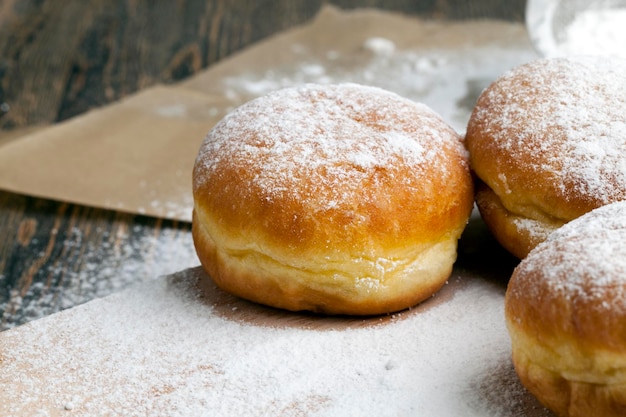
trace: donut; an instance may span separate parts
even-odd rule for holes
[[[539,59],[519,66],[503,74],[481,93],[469,118],[466,133],[466,144],[470,154],[471,167],[476,176],[476,203],[482,217],[496,239],[511,253],[521,259],[533,248],[560,226],[599,206],[626,199],[626,59],[603,56],[574,56],[561,58]]]
[[[507,328],[511,338],[513,363],[523,385],[547,407],[560,416],[577,417],[599,416],[616,417],[626,415],[626,244],[626,201],[621,201],[597,208],[564,225],[535,247],[516,267],[507,287],[505,298],[505,315]]]
[[[463,138],[428,107],[378,88],[347,83],[327,85],[310,84],[278,90],[250,101],[233,110],[212,128],[201,145],[193,170],[193,208],[192,236],[202,266],[218,287],[241,298],[272,307],[295,311],[303,310],[328,314],[371,315],[388,313],[411,307],[436,293],[449,277],[456,258],[457,242],[468,221],[473,205],[473,184]]]

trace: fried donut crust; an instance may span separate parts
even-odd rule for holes
[[[366,315],[387,313],[410,307],[429,297],[447,281],[456,257],[457,242],[468,221],[473,204],[473,183],[469,169],[468,156],[461,137],[429,108],[381,89],[353,84],[327,86],[311,85],[278,91],[245,104],[226,117],[209,133],[200,150],[193,172],[194,196],[193,238],[200,260],[207,272],[222,289],[249,300],[288,310],[309,310],[331,314],[351,314]]]

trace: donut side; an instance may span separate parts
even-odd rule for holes
[[[542,239],[529,232],[540,231],[540,225],[548,232],[597,207],[626,198],[626,123],[623,116],[626,111],[626,59],[604,57],[569,57],[537,60],[515,68],[499,77],[479,97],[468,123],[466,138],[472,168],[476,175],[491,191],[491,195],[484,194],[477,203],[485,221],[492,231],[501,230],[499,241],[521,259]],[[523,227],[532,225],[533,231]],[[507,245],[507,241],[520,242]]]
[[[546,406],[561,416],[579,417],[592,415],[621,416],[626,415],[626,247],[622,246],[626,238],[626,202],[619,202],[596,209],[565,225],[530,252],[514,271],[505,295],[505,315],[507,327],[511,338],[513,362],[522,383]]]
[[[501,245],[510,253],[520,259],[524,259],[534,247],[543,241],[554,231],[563,225],[562,221],[545,216],[538,218],[528,217],[508,210],[495,192],[480,180],[476,180],[475,189],[475,197],[477,208],[492,234]]]
[[[430,109],[379,89],[350,84],[331,86],[309,86],[283,90],[255,100],[235,110],[209,133],[199,153],[194,170],[194,211],[193,234],[200,261],[218,286],[241,297],[270,306],[292,310],[308,310],[336,314],[379,314],[407,308],[427,298],[443,285],[449,276],[456,256],[457,241],[467,222],[473,202],[473,189],[466,152],[460,137]]]
[[[195,243],[201,263],[218,287],[230,293],[254,302],[277,308],[294,311],[309,311],[328,314],[361,315],[374,315],[395,312],[415,305],[436,293],[449,277],[456,257],[456,245],[451,238],[428,245],[423,245],[413,251],[399,251],[385,258],[369,259],[361,258],[329,261],[322,256],[309,259],[294,266],[293,259],[282,261],[253,249],[225,249],[219,246],[195,218],[196,224],[192,229]]]

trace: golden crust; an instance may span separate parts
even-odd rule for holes
[[[580,417],[589,415],[618,416],[626,415],[626,248],[622,245],[626,238],[626,202],[611,204],[592,211],[558,229],[534,249],[516,268],[509,283],[505,298],[505,314],[508,331],[511,337],[513,362],[522,383],[546,406],[562,416]]]
[[[460,137],[428,108],[379,89],[348,84],[336,86],[307,86],[303,88],[282,90],[244,105],[219,123],[207,136],[194,167],[194,240],[202,264],[220,287],[244,298],[289,310],[310,310],[344,314],[377,314],[408,308],[431,295],[448,279],[456,254],[456,244],[468,220],[473,202],[473,188],[466,151]]]
[[[597,383],[572,379],[571,375],[564,376],[562,372],[552,370],[553,367],[545,363],[539,363],[529,358],[527,351],[522,348],[515,347],[512,353],[513,363],[523,385],[540,400],[542,404],[559,416],[564,417],[586,417],[590,416],[619,417],[626,415],[626,384],[623,380],[613,383]],[[614,356],[609,355],[598,361],[613,363]],[[549,360],[554,364],[562,363],[561,359],[553,355]],[[535,342],[531,345],[536,348]]]
[[[507,215],[520,219],[526,218],[551,229],[556,224],[563,224],[605,204],[626,199],[626,171],[622,168],[626,161],[626,128],[623,122],[623,115],[626,110],[626,60],[606,57],[573,57],[538,60],[518,67],[501,76],[484,91],[479,98],[468,123],[466,138],[472,168],[478,178],[490,188],[499,201],[498,206],[505,209]],[[505,240],[516,241],[517,252],[523,254],[527,251],[521,247],[533,248],[537,241],[533,237],[514,227],[508,227],[508,232],[501,232],[503,245],[507,247]],[[491,223],[503,223],[503,211],[497,210],[489,213],[502,217]]]
[[[414,260],[388,259],[366,260],[347,260],[342,264],[334,264],[323,258],[307,258],[307,264],[296,268],[254,251],[232,251],[218,247],[194,212],[193,235],[200,260],[205,269],[219,288],[248,300],[278,308],[294,311],[306,310],[320,313],[354,315],[371,315],[388,313],[401,310],[414,305],[428,298],[442,287],[449,277],[456,254],[456,242],[448,239],[427,248],[420,248]],[[387,267],[385,280],[377,280],[368,276],[380,275],[380,268]],[[394,263],[399,264],[392,269]]]
[[[514,213],[505,208],[496,193],[481,181],[476,180],[476,203],[482,218],[489,229],[499,243],[508,251],[519,259],[524,259],[536,245],[545,240],[550,233],[564,224],[556,219],[549,219],[537,220]]]

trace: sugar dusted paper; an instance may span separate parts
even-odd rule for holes
[[[414,308],[391,315],[372,317],[331,317],[286,312],[249,303],[219,291],[199,267],[144,282],[118,293],[0,333],[0,387],[0,416],[62,416],[87,415],[162,417],[187,416],[308,416],[331,417],[339,416],[552,417],[520,384],[510,359],[510,342],[505,328],[503,294],[514,262],[491,237],[478,216],[474,215],[459,245],[459,260],[446,286],[433,297]]]

